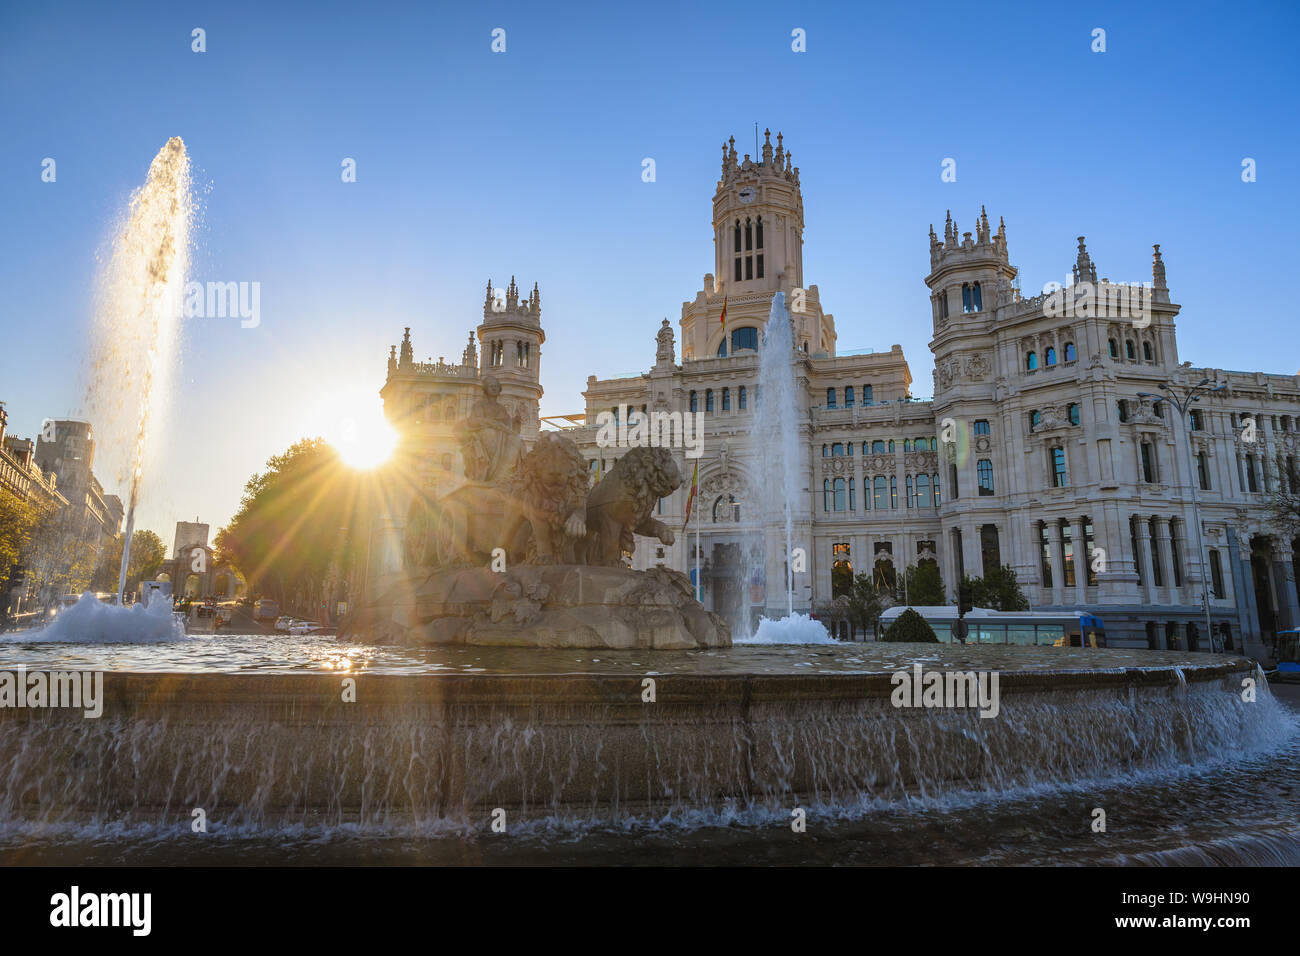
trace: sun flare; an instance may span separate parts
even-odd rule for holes
[[[362,396],[345,396],[337,415],[332,417],[332,427],[325,428],[325,438],[349,467],[362,470],[372,469],[385,463],[391,456],[397,445],[397,434],[384,417],[381,400],[375,395]]]

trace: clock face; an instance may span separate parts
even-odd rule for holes
[[[752,203],[756,198],[756,190],[752,187],[745,187],[739,192],[738,197],[742,203],[747,204]]]

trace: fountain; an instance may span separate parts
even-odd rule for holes
[[[793,554],[794,550],[794,512],[801,497],[800,440],[797,416],[798,403],[794,364],[798,357],[793,342],[793,320],[786,308],[784,292],[774,294],[759,356],[759,388],[755,412],[755,435],[772,445],[756,449],[764,463],[770,461],[774,454],[781,466],[772,469],[759,463],[752,469],[758,484],[757,495],[764,528],[776,527],[784,530],[785,614],[781,619],[761,618],[757,632],[740,640],[745,643],[774,644],[797,643],[834,643],[824,625],[808,616],[794,612]],[[766,603],[770,614],[774,606],[769,595]],[[751,575],[751,569],[743,568],[746,579]],[[763,552],[771,551],[765,539]]]
[[[480,402],[461,423],[468,482],[436,500],[417,495],[405,520],[404,565],[377,576],[338,638],[247,634],[184,638],[159,615],[83,602],[54,629],[1,637],[0,704],[0,862],[154,863],[423,862],[1034,862],[1190,859],[1300,861],[1293,802],[1299,788],[1297,719],[1273,698],[1255,662],[1240,657],[1141,650],[971,645],[837,645],[796,609],[788,560],[781,619],[763,620],[753,646],[733,646],[725,623],[699,606],[683,574],[624,566],[637,534],[671,543],[674,532],[653,517],[653,504],[683,481],[666,449],[631,448],[593,489],[579,450],[563,435],[544,433],[527,453],[488,376]],[[157,307],[184,274],[188,206],[183,144],[170,140],[134,201],[107,283],[121,345],[101,354],[97,395],[119,394],[135,440],[129,460],[133,506],[176,325]],[[782,462],[759,491],[765,525],[780,531],[789,558],[801,488],[790,317],[776,295],[760,364],[759,420]],[[899,681],[924,668],[941,688],[983,675],[997,692],[991,709],[899,697]],[[75,685],[76,672],[103,673],[98,716],[52,702],[17,704],[40,673],[49,693]],[[764,836],[788,828],[795,807],[821,828],[818,839],[772,841]],[[1099,839],[1087,824],[1096,805],[1126,823],[1114,840]],[[1141,823],[1152,806],[1169,805],[1189,829]]]
[[[100,433],[123,438],[124,442],[107,444],[108,456],[117,456],[118,480],[129,489],[116,603],[121,605],[126,582],[135,517],[151,430],[156,430],[170,372],[174,366],[182,299],[189,263],[189,233],[193,212],[189,160],[182,139],[172,136],[151,162],[145,184],[132,195],[125,221],[115,239],[110,260],[101,281],[91,379],[86,401]]]

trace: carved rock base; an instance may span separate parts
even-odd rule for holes
[[[416,646],[451,644],[560,648],[675,649],[731,647],[729,625],[695,601],[688,578],[678,572],[661,569],[638,571],[625,568],[566,565],[520,565],[502,574],[483,567],[419,569],[390,576],[376,583],[374,600],[361,602],[340,626],[340,637],[368,643]]]

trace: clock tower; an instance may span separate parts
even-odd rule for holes
[[[713,199],[714,272],[707,274],[694,302],[684,302],[681,319],[683,358],[687,360],[719,357],[758,347],[775,292],[783,292],[795,323],[795,347],[812,354],[834,355],[835,339],[833,316],[822,314],[816,285],[805,288],[802,257],[804,218],[799,172],[778,131],[774,147],[770,130],[766,130],[758,159],[746,154],[738,158],[734,137],[722,145],[722,168]],[[725,327],[721,320],[724,303],[727,310]]]

